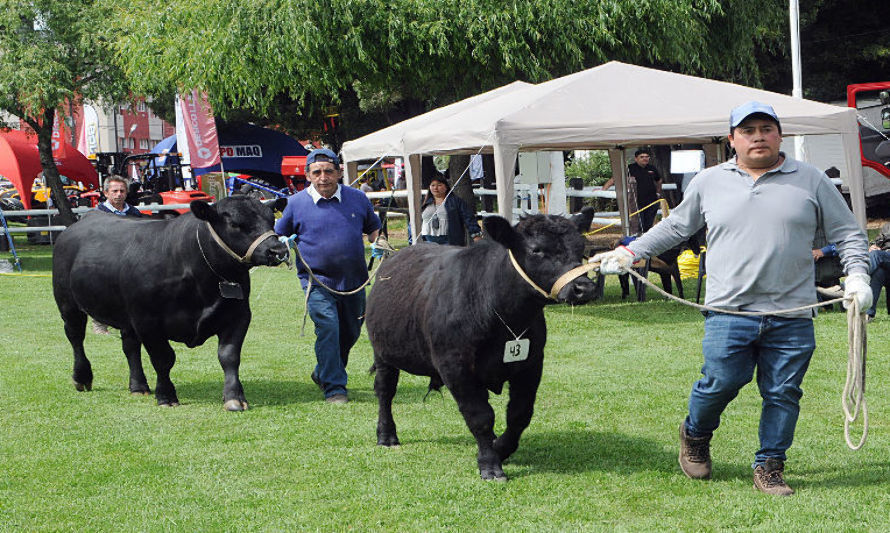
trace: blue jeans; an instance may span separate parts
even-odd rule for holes
[[[423,241],[428,242],[439,244],[448,244],[448,236],[446,235],[437,236],[427,235],[422,235]]]
[[[346,367],[350,350],[359,337],[364,316],[365,306],[365,290],[349,296],[336,295],[321,287],[314,285],[311,289],[308,300],[308,312],[315,326],[316,339],[315,348],[317,363],[314,371],[320,381],[326,398],[336,394],[345,394],[347,382]]]
[[[689,401],[689,414],[685,421],[687,434],[693,437],[710,436],[719,425],[722,412],[743,386],[751,381],[756,367],[757,382],[762,398],[762,407],[759,430],[760,448],[755,455],[755,465],[764,463],[767,458],[786,459],[786,450],[791,446],[799,411],[799,401],[802,395],[801,384],[815,348],[813,321],[809,318],[751,317],[709,312],[706,319],[703,346],[704,364],[702,368],[703,376],[693,386]]]

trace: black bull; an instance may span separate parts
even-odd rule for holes
[[[274,220],[273,209],[283,207],[281,201],[269,206],[248,197],[230,197],[212,205],[197,200],[191,203],[191,212],[171,220],[142,220],[101,213],[90,213],[61,234],[55,247],[53,261],[53,291],[74,355],[73,381],[77,390],[91,390],[93,374],[83,346],[88,315],[121,331],[122,346],[130,369],[129,390],[136,394],[150,394],[141,360],[141,345],[145,346],[157,376],[155,395],[159,405],[168,406],[178,405],[176,390],[169,376],[176,356],[168,341],[177,341],[192,347],[201,345],[211,336],[218,336],[218,357],[225,375],[223,398],[225,409],[236,411],[246,409],[247,405],[238,373],[242,345],[251,319],[249,300],[251,265],[277,265],[287,258],[287,248],[270,233]],[[214,231],[229,251],[213,238]],[[243,258],[252,247],[251,258]]]
[[[546,330],[543,308],[549,301],[522,278],[509,259],[508,249],[534,283],[548,291],[560,276],[581,263],[585,243],[574,224],[561,217],[537,215],[523,219],[514,229],[504,218],[490,217],[483,222],[488,238],[468,248],[421,244],[400,251],[382,265],[367,303],[366,326],[374,352],[375,390],[379,400],[378,445],[391,446],[399,444],[391,409],[400,371],[431,377],[431,388],[447,385],[478,445],[478,466],[482,479],[506,479],[501,463],[517,449],[520,436],[531,421],[536,393],[541,379]],[[595,284],[582,275],[560,290],[558,300],[572,304],[582,304],[594,298]],[[489,390],[499,395],[505,382],[510,382],[505,433],[498,437],[493,433],[494,413],[488,401]],[[530,341],[526,359],[505,363],[507,343],[518,337]]]

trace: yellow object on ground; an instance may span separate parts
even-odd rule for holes
[[[699,256],[694,254],[690,249],[685,250],[678,256],[677,261],[681,279],[697,279],[699,268]]]

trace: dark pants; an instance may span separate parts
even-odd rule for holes
[[[321,383],[326,398],[336,394],[345,394],[347,381],[346,367],[350,350],[359,337],[364,317],[365,305],[365,290],[349,296],[338,295],[318,286],[313,286],[308,299],[308,312],[315,326],[316,339],[315,350],[317,361],[315,372]]]
[[[650,229],[654,224],[654,222],[659,206],[660,205],[656,204],[639,213],[641,226],[641,231],[644,233]],[[641,201],[642,205],[646,205],[651,202],[642,202]]]
[[[446,235],[437,236],[427,235],[422,235],[423,241],[432,243],[441,244],[448,244],[448,236]]]
[[[871,277],[870,286],[873,297],[873,301],[872,305],[865,313],[873,318],[876,314],[876,306],[882,290],[890,276],[890,252],[882,250],[873,250],[868,252],[869,258],[869,272]]]

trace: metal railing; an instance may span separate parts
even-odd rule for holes
[[[4,210],[3,213],[7,220],[11,218],[47,216],[47,226],[9,227],[8,230],[9,234],[56,232],[63,231],[68,226],[60,225],[52,225],[52,217],[59,214],[58,209],[30,209],[26,210]],[[135,206],[141,211],[150,211],[154,213],[165,211],[171,211],[181,209],[188,209],[191,204],[154,204],[139,205]],[[93,210],[96,208],[86,207],[78,207],[71,210],[76,216]],[[0,236],[5,234],[4,228],[0,227]]]

